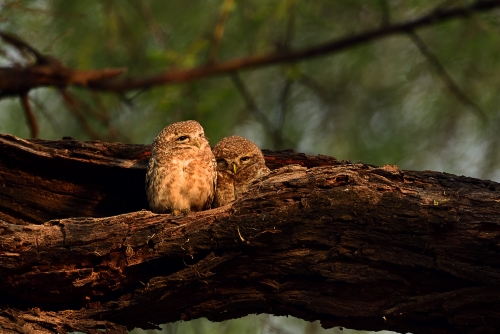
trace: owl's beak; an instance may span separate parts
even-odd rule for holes
[[[237,172],[237,167],[236,163],[233,162],[232,164],[232,168],[235,175]]]
[[[193,141],[193,143],[196,147],[200,148],[201,144],[199,140],[197,139],[199,138],[195,138]]]

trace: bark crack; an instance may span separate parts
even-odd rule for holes
[[[101,327],[124,334],[123,324],[132,327],[204,317],[223,320],[252,313],[288,314],[311,320],[321,320],[324,325],[406,332],[467,333],[479,332],[494,333],[500,326],[499,277],[500,251],[500,228],[495,217],[500,217],[500,186],[493,182],[434,172],[399,171],[393,166],[376,167],[367,165],[343,163],[326,156],[313,157],[288,151],[265,152],[267,161],[274,171],[251,187],[243,197],[227,206],[174,218],[140,210],[146,201],[143,188],[147,147],[86,142],[78,160],[71,158],[67,141],[25,141],[0,135],[0,172],[6,184],[21,184],[15,197],[8,186],[0,188],[0,272],[0,326],[13,319],[2,316],[7,304],[23,310],[11,309],[16,319],[37,319],[30,322],[71,324],[64,328],[92,333]],[[77,183],[96,191],[76,194],[71,205],[60,202],[58,196],[39,196],[39,185],[52,184],[54,195]],[[129,162],[132,167],[108,172],[117,160]],[[30,224],[15,218],[18,213],[44,223]],[[92,167],[92,179],[77,172]],[[30,312],[26,306],[44,307],[45,311]],[[97,203],[92,197],[97,192],[104,195]],[[303,165],[280,168],[289,163],[299,163]],[[127,189],[117,186],[127,179]],[[91,214],[102,218],[77,218]],[[42,168],[25,169],[34,163]],[[38,201],[46,201],[40,206],[32,206]]]

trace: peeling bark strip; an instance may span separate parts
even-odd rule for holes
[[[0,314],[0,326],[14,333],[34,328],[48,332],[78,330],[93,333],[99,328],[107,328],[109,333],[126,333],[124,327],[150,327],[154,324],[204,317],[216,320],[230,319],[252,313],[288,314],[308,320],[321,320],[324,327],[343,326],[348,328],[423,333],[496,333],[500,324],[500,183],[434,172],[401,171],[394,166],[377,167],[341,162],[329,157],[312,157],[291,152],[264,152],[271,168],[299,161],[303,166],[287,166],[277,169],[252,187],[246,196],[231,205],[178,218],[139,210],[145,207],[142,185],[149,152],[147,146],[74,141],[28,141],[5,135],[0,137]]]

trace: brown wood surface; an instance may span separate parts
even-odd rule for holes
[[[0,327],[15,334],[33,329],[49,332],[78,330],[90,333],[105,327],[109,333],[125,333],[125,325],[130,328],[203,317],[216,320],[230,319],[252,313],[288,314],[308,320],[321,320],[324,327],[341,326],[357,329],[376,330],[384,329],[416,333],[495,333],[500,326],[500,183],[429,171],[402,171],[394,166],[377,167],[338,161],[332,157],[320,156],[314,157],[289,151],[273,152],[265,151],[266,161],[273,172],[252,187],[245,197],[228,206],[178,217],[148,212],[143,188],[146,163],[150,154],[148,146],[97,142],[24,140],[8,135],[0,135]]]

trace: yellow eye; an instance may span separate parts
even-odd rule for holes
[[[182,142],[187,140],[188,138],[189,140],[189,136],[180,136],[177,140],[177,141]]]
[[[246,156],[244,158],[243,156],[240,160],[243,162],[250,160],[250,157]]]

